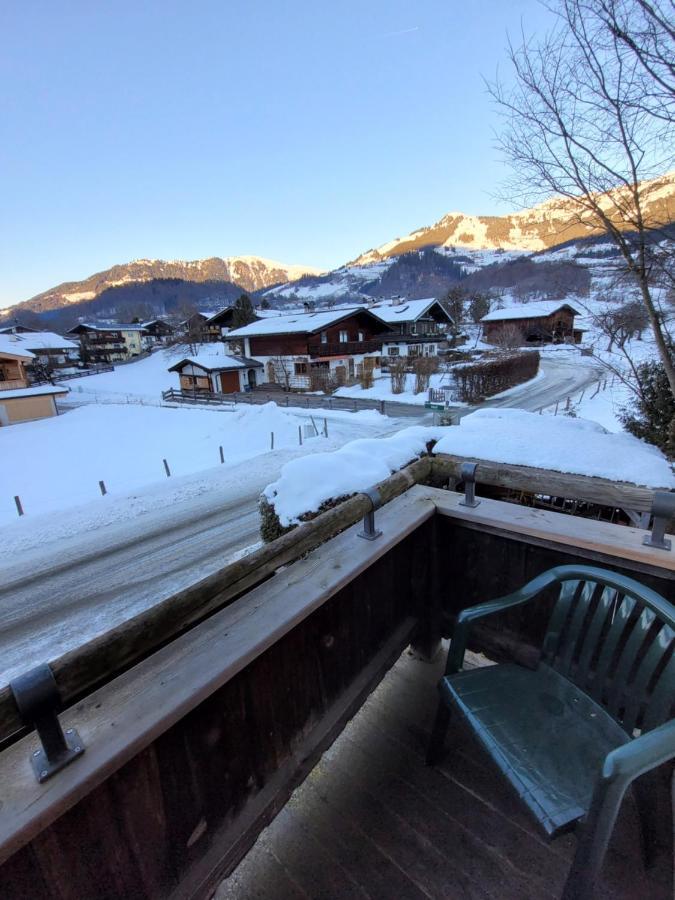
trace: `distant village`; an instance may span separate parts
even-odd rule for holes
[[[241,309],[230,305],[212,315],[196,312],[180,323],[159,319],[126,323],[79,323],[64,336],[15,324],[0,329],[0,426],[58,415],[58,400],[68,394],[68,381],[133,361],[160,348],[174,347],[176,362],[167,370],[178,373],[181,391],[197,394],[234,394],[260,388],[293,391],[324,391],[359,381],[365,386],[371,378],[396,366],[411,372],[420,360],[442,360],[461,340],[455,322],[443,302],[433,298],[408,300],[397,297],[362,306],[314,310],[308,303],[304,310],[290,313],[246,307],[247,324],[241,325]],[[496,348],[534,347],[549,343],[580,343],[583,331],[574,324],[578,311],[565,302],[545,301],[489,312],[481,320],[483,342]]]

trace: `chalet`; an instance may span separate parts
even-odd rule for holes
[[[143,353],[145,328],[143,324],[137,323],[122,324],[118,323],[108,324],[95,324],[81,323],[67,333],[77,335],[80,340],[83,361],[97,363],[109,363],[128,360]]]
[[[329,379],[341,383],[358,376],[363,368],[379,368],[383,336],[389,330],[384,322],[362,307],[309,313],[297,313],[266,318],[230,332],[226,337],[230,351],[264,363],[266,380],[290,387],[309,389],[322,387]]]
[[[64,396],[69,392],[66,388],[49,385],[41,386],[30,386],[25,368],[35,360],[34,354],[17,343],[17,335],[4,335],[0,336],[0,426],[54,416],[58,414],[56,398]]]
[[[77,367],[80,361],[80,345],[52,332],[40,332],[32,330],[12,331],[17,347],[21,347],[32,353],[34,357],[30,365],[33,370],[33,375],[37,369],[47,370],[48,372],[69,370]]]
[[[398,298],[368,306],[369,311],[382,320],[392,332],[383,339],[382,354],[384,358],[424,356],[436,356],[440,347],[446,346],[448,333],[454,325],[452,318],[439,302],[433,298],[407,301]]]
[[[253,359],[229,355],[222,343],[208,343],[197,347],[197,352],[188,356],[168,369],[179,374],[181,390],[191,392],[203,392],[232,393],[251,389],[256,386],[263,364]]]
[[[488,343],[499,344],[506,340],[515,343],[580,343],[584,330],[574,325],[574,317],[581,314],[571,305],[557,301],[544,301],[524,304],[491,312],[481,319],[483,326],[483,339]]]
[[[175,331],[174,327],[164,320],[158,319],[154,319],[140,323],[144,330],[143,341],[146,347],[150,347],[168,343],[174,335]]]

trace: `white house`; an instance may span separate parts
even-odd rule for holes
[[[190,354],[167,370],[179,374],[181,390],[195,392],[233,393],[256,387],[264,365],[257,360],[229,354],[223,343],[212,342],[197,345],[197,351]]]
[[[383,336],[382,355],[384,359],[398,357],[435,356],[440,348],[446,345],[448,334],[454,324],[452,318],[439,302],[433,298],[414,300],[395,299],[369,304],[368,310],[387,325],[391,333]]]

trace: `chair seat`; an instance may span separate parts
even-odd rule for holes
[[[442,695],[463,717],[548,835],[552,837],[569,828],[588,811],[597,777],[608,752],[631,739],[597,703],[544,663],[534,671],[514,664],[504,664],[463,671],[444,678],[439,686]]]

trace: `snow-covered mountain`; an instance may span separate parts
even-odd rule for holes
[[[540,251],[574,240],[603,233],[601,229],[580,221],[577,203],[569,199],[555,198],[532,208],[502,216],[479,216],[452,211],[432,225],[394,239],[361,255],[348,265],[360,266],[428,247],[453,247],[477,250],[503,250]],[[650,227],[658,227],[675,221],[675,171],[657,179],[643,182],[638,186],[641,193],[645,220]],[[601,204],[612,218],[615,205],[620,205],[625,189],[600,195]]]
[[[140,259],[124,264],[114,266],[80,281],[64,283],[39,294],[21,304],[21,308],[39,312],[57,309],[69,305],[93,300],[108,288],[160,279],[178,279],[191,282],[228,282],[245,291],[251,292],[283,282],[291,282],[307,274],[319,275],[322,271],[308,266],[287,264],[255,256],[238,256],[225,258],[215,257],[193,261],[146,259]]]

